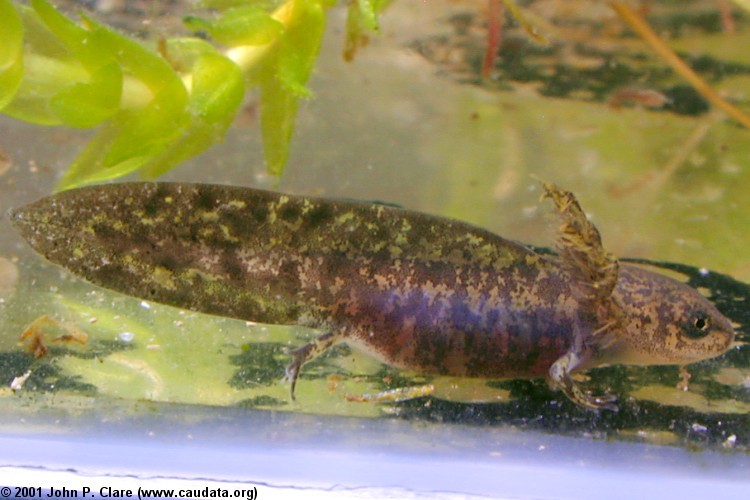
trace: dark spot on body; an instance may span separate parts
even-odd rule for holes
[[[175,290],[170,290],[162,288],[156,289],[152,300],[167,304],[185,304],[185,308],[196,310],[195,308],[206,299],[195,291],[199,288],[182,286]]]
[[[384,225],[379,225],[372,229],[367,231],[370,238],[374,241],[391,241],[392,239],[390,228]]]
[[[196,197],[194,201],[194,205],[197,209],[208,210],[212,210],[216,207],[217,201],[217,196],[214,195],[212,190],[203,190],[198,192]]]
[[[171,194],[164,185],[159,185],[158,187],[150,197],[144,200],[142,205],[145,216],[150,217],[154,217],[162,211],[164,207],[164,198]]]
[[[145,256],[150,256],[153,254],[158,257],[163,255],[158,246],[154,242],[150,241],[146,241],[140,246],[141,250]]]
[[[223,211],[221,215],[221,221],[228,226],[230,233],[234,234],[241,239],[245,236],[249,228],[249,224],[244,212],[241,212],[234,210]]]
[[[267,206],[263,205],[255,205],[251,210],[251,214],[254,219],[259,223],[263,223],[267,220],[269,211]]]
[[[321,204],[310,210],[307,215],[307,222],[310,227],[317,227],[332,218],[333,212],[330,206],[325,204]]]
[[[297,220],[301,214],[301,208],[296,204],[288,204],[279,210],[279,215],[282,220],[290,222]]]
[[[465,332],[464,339],[464,350],[468,352],[472,350],[474,348],[475,344],[474,339],[475,341],[475,336],[473,331],[470,330]]]
[[[122,264],[115,261],[116,262],[111,262],[107,265],[89,269],[82,273],[86,279],[95,282],[101,282],[107,280],[112,283],[116,281],[121,282],[128,281],[130,274]]]
[[[155,260],[155,264],[164,268],[169,271],[173,271],[177,270],[180,266],[180,264],[175,256],[171,254],[166,253],[158,256]]]
[[[295,262],[287,260],[279,266],[278,283],[284,288],[289,290],[293,293],[297,293],[300,288],[300,279],[298,266]]]
[[[115,238],[120,236],[120,233],[111,227],[110,223],[98,223],[93,225],[93,229],[97,236],[104,240]]]
[[[222,263],[222,267],[229,278],[237,281],[242,280],[245,275],[245,271],[241,264],[237,262],[234,258],[225,258]]]
[[[294,318],[298,318],[301,314],[301,310],[300,306],[296,305],[289,305],[286,314],[290,317]]]
[[[468,335],[463,354],[467,357],[464,366],[467,375],[473,377],[490,376],[494,375],[493,370],[500,370],[503,366],[501,353],[496,350],[491,349],[485,338],[482,342],[475,342],[472,335]]]
[[[434,366],[439,374],[446,375],[449,373],[449,368],[446,362],[447,357],[452,355],[455,351],[455,348],[451,345],[454,338],[453,336],[441,335],[436,337],[434,341],[426,343],[429,347],[425,350],[423,361],[425,366]]]

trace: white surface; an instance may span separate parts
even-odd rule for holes
[[[42,487],[45,496],[50,487],[80,490],[85,486],[95,493],[102,487],[136,490],[140,488],[223,488],[230,491],[256,486],[259,498],[527,498],[542,499],[745,498],[750,488],[750,457],[736,453],[690,452],[677,448],[546,435],[509,428],[485,427],[480,428],[389,420],[342,419],[231,409],[196,408],[166,405],[152,408],[151,414],[115,419],[92,415],[78,419],[60,420],[42,425],[46,415],[26,424],[25,435],[0,434],[0,485]]]

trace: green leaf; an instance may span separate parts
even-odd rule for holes
[[[171,66],[177,71],[181,73],[187,73],[191,70],[197,59],[206,54],[217,54],[219,53],[215,46],[203,39],[192,37],[181,37],[166,40],[166,56]]]
[[[146,108],[132,113],[132,117],[124,123],[120,133],[104,157],[103,168],[111,168],[123,162],[138,158],[143,158],[143,162],[167,145],[187,122],[188,118],[185,108],[187,93],[182,81],[178,80],[172,82],[159,93]]]
[[[151,178],[158,177],[183,161],[201,152],[221,140],[238,112],[244,96],[245,88],[242,72],[236,64],[225,57],[217,54],[204,54],[194,63],[192,75],[192,89],[187,109],[191,120],[170,145],[143,166],[144,177]]]
[[[356,2],[352,2],[350,5],[356,8],[361,25],[365,28],[372,31],[379,31],[379,25],[378,15],[376,8],[378,3],[370,0],[356,0]]]
[[[13,99],[20,86],[23,76],[24,71],[22,58],[19,57],[15,64],[9,66],[0,72],[0,109],[5,108]]]
[[[272,175],[280,176],[283,172],[289,155],[289,147],[294,128],[298,105],[298,98],[277,82],[272,80],[265,80],[261,85],[260,120],[265,159],[268,172]]]
[[[0,109],[6,106],[14,97],[21,83],[24,69],[23,64],[23,41],[24,31],[21,18],[10,0],[0,0],[0,40],[3,40],[0,44]]]
[[[193,115],[210,124],[218,124],[222,127],[226,127],[233,118],[243,100],[245,89],[242,72],[234,62],[221,55],[205,54],[197,60],[193,67],[192,78],[192,86],[188,108]]]
[[[176,106],[177,101],[168,96],[180,92],[180,88],[165,88],[146,109],[130,113],[127,118],[117,118],[95,139],[96,148],[87,150],[74,164],[59,186],[62,190],[79,185],[114,178],[140,169],[144,177],[151,178],[161,175],[176,165],[206,149],[222,138],[238,111],[243,99],[245,87],[241,71],[231,60],[214,53],[205,53],[197,58],[192,70],[192,89],[187,106]]]
[[[50,98],[60,91],[63,86],[87,80],[88,74],[81,66],[74,63],[52,59],[32,53],[26,55],[24,59],[24,72],[21,84],[11,102],[3,109],[3,113],[12,117],[34,123],[45,125],[61,125],[60,118],[50,108]]]
[[[187,23],[210,32],[219,42],[249,49],[247,53],[230,52],[237,63],[219,54],[214,46],[194,38],[167,41],[163,56],[82,14],[79,25],[58,12],[47,0],[29,0],[31,7],[17,6],[8,0],[0,0],[0,41],[0,99],[6,98],[4,113],[39,123],[86,127],[102,124],[93,140],[71,166],[58,187],[65,188],[117,177],[141,168],[144,176],[157,176],[222,139],[241,105],[247,81],[261,86],[261,124],[269,171],[280,175],[287,159],[299,98],[311,95],[306,86],[320,48],[325,22],[325,9],[335,0],[285,0],[272,16],[268,11],[280,1],[204,0],[205,5],[232,5],[213,23],[194,18]],[[368,0],[365,11],[379,1]]]
[[[0,23],[0,39],[2,39],[2,44],[0,44],[0,71],[5,71],[6,69],[15,65],[22,54],[24,31],[20,15],[16,10],[12,2],[8,0],[0,0],[0,19],[2,19],[2,23]]]
[[[103,168],[102,162],[105,153],[119,134],[123,124],[123,117],[119,116],[100,127],[95,135],[66,171],[56,187],[56,192],[74,188],[87,183],[100,182],[116,178],[122,175],[126,175],[130,171],[111,168],[107,169]]]
[[[97,45],[103,50],[112,55],[125,71],[144,83],[154,94],[158,94],[161,90],[169,86],[173,86],[179,80],[179,76],[167,62],[156,53],[143,46],[139,42],[130,39],[99,23],[90,18],[84,16],[84,20],[89,29],[92,43]]]
[[[23,25],[25,48],[23,58],[23,74],[18,88],[12,100],[6,104],[3,113],[16,118],[35,123],[47,125],[60,125],[61,121],[50,108],[49,102],[52,97],[65,87],[90,80],[89,74],[84,68],[57,39],[35,10],[23,5],[17,6]]]
[[[113,60],[113,56],[106,45],[101,45],[94,42],[89,32],[59,12],[49,3],[45,0],[31,0],[32,7],[41,20],[54,36],[57,42],[66,48],[72,57],[92,72],[109,63]]]
[[[293,11],[286,31],[279,42],[278,50],[266,71],[259,78],[261,90],[260,119],[267,170],[271,175],[282,175],[289,153],[289,148],[298,108],[298,100],[311,94],[306,85],[319,50],[325,25],[325,12],[322,2],[311,0],[294,0]]]
[[[27,54],[35,54],[53,59],[69,61],[73,59],[68,50],[60,42],[55,35],[42,20],[37,12],[29,6],[18,4],[16,6],[21,17],[24,27],[24,37],[25,49]]]
[[[96,125],[111,116],[122,103],[120,97],[127,107],[143,107],[166,87],[178,88],[181,84],[180,76],[156,53],[84,16],[85,27],[78,26],[57,11],[45,0],[32,0],[33,9],[21,8],[27,33],[27,54],[24,61],[25,69],[20,89],[14,99],[4,110],[6,114],[32,122],[49,125],[62,124],[77,127]],[[184,89],[170,96],[165,94],[161,100],[174,99],[169,108],[184,107],[188,99]],[[126,74],[128,79],[127,94],[122,95]]]
[[[318,54],[325,26],[325,12],[323,8],[318,2],[307,0],[295,0],[295,10],[292,24],[280,41],[277,73],[279,82],[289,91],[299,97],[307,97],[311,95],[306,85]]]
[[[265,45],[277,39],[284,30],[284,26],[278,21],[272,18],[270,14],[262,8],[254,6],[247,6],[233,8],[226,11],[217,19],[213,21],[191,16],[185,18],[184,22],[188,28],[198,31],[205,31],[217,42],[228,46],[251,45]]]
[[[69,168],[56,189],[63,190],[94,182],[102,181],[122,176],[141,168],[148,162],[167,148],[179,135],[187,123],[189,118],[185,109],[186,91],[182,82],[178,79],[167,86],[145,108],[128,112],[122,111],[103,125],[94,138]],[[181,94],[182,98],[174,98]]]
[[[367,33],[372,32],[379,33],[380,29],[379,19],[379,15],[385,7],[390,4],[393,0],[355,0],[348,3],[347,24],[347,31],[344,52],[344,60],[351,61],[354,57],[358,48],[365,45],[368,40]]]
[[[50,104],[52,111],[59,117],[61,122],[72,127],[91,127],[101,123],[119,111],[122,89],[123,76],[118,64],[111,63],[92,74],[91,83],[83,83],[75,84],[64,89],[51,99]]]

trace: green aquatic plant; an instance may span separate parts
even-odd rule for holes
[[[312,94],[306,86],[319,50],[329,9],[337,0],[288,0],[281,2],[250,0],[204,0],[196,6],[205,10],[204,16],[192,15],[184,17],[186,27],[209,38],[193,37],[168,38],[152,45],[122,34],[81,12],[77,22],[56,10],[47,0],[32,0],[26,5],[9,0],[0,1],[0,113],[39,125],[99,129],[67,170],[57,188],[64,189],[123,176],[138,170],[144,178],[154,178],[223,139],[249,89],[259,88],[261,130],[268,173],[281,176],[287,160],[299,100]],[[378,31],[378,15],[391,0],[355,0],[348,2],[348,29],[345,53],[349,58],[370,31]]]

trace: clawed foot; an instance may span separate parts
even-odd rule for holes
[[[584,392],[572,378],[571,373],[580,363],[580,357],[575,351],[569,351],[552,365],[549,372],[551,384],[556,389],[562,390],[569,399],[575,403],[586,408],[594,410],[603,410],[618,411],[618,406],[616,405],[617,397],[610,395],[594,396]]]
[[[350,402],[382,403],[385,402],[394,403],[431,395],[435,392],[435,386],[430,383],[425,385],[396,388],[372,394],[368,394],[354,395],[350,394],[346,396],[346,400]]]
[[[618,411],[618,407],[616,403],[617,399],[615,396],[606,394],[596,396],[583,391],[575,381],[568,377],[562,384],[555,384],[557,388],[561,389],[570,400],[579,405],[588,409],[599,411],[600,410]]]
[[[307,362],[315,358],[329,348],[341,338],[340,334],[332,332],[328,332],[317,337],[311,342],[300,347],[286,351],[291,358],[291,362],[286,367],[284,380],[291,382],[290,390],[290,394],[292,401],[296,401],[295,394],[296,383],[302,366]]]
[[[286,366],[284,379],[282,380],[291,382],[290,389],[290,396],[292,401],[296,401],[295,393],[296,383],[302,366],[306,361],[312,348],[312,344],[308,344],[301,347],[287,351],[287,353],[291,358],[290,363]]]
[[[591,394],[584,393],[579,389],[578,391],[582,397],[568,395],[572,400],[580,405],[592,410],[607,410],[617,412],[619,409],[616,403],[617,399],[614,395],[605,395],[595,396]]]

